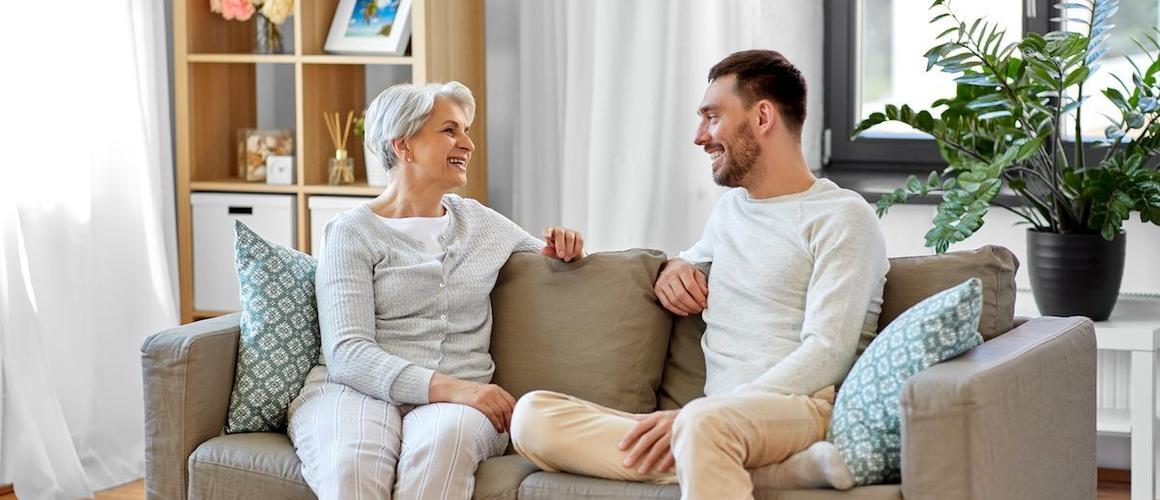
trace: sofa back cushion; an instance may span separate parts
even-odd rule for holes
[[[654,411],[672,326],[672,318],[657,301],[652,288],[666,255],[656,250],[629,250],[593,254],[571,264],[530,253],[514,254],[501,270],[491,296],[494,318],[490,351],[496,365],[493,381],[518,398],[528,391],[541,389],[558,391],[630,413]]]
[[[981,280],[983,303],[979,330],[985,340],[989,340],[1013,328],[1015,292],[1015,275],[1019,263],[1013,253],[1001,246],[984,246],[975,250],[952,252],[935,255],[891,258],[884,294],[884,300],[879,320],[879,331],[905,311],[928,297],[975,277]],[[705,367],[700,341],[706,326],[699,315],[675,319],[658,399],[660,409],[678,408],[703,395]],[[863,344],[869,344],[869,339],[862,339]],[[867,345],[859,345],[860,353]]]
[[[935,255],[892,258],[885,287],[882,311],[879,317],[878,332],[882,330],[903,312],[934,294],[959,284],[973,277],[979,278],[982,285],[983,308],[978,330],[986,341],[1010,330],[1013,326],[1016,290],[1015,276],[1019,263],[1012,251],[1000,246],[987,245],[974,250],[951,252]]]
[[[681,408],[689,402],[704,395],[705,371],[705,361],[701,344],[701,340],[706,326],[700,314],[683,317],[677,317],[674,321],[672,334],[669,345],[668,354],[658,395],[658,409],[665,410]]]

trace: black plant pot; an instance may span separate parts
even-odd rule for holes
[[[1095,321],[1107,320],[1113,310],[1119,293],[1125,263],[1125,234],[1121,232],[1110,242],[1099,235],[1079,234],[1062,234],[1027,230],[1029,269],[1033,294],[1041,314],[1055,316],[1086,316]]]

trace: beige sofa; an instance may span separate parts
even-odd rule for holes
[[[903,463],[902,484],[866,486],[843,492],[830,490],[788,491],[756,489],[758,499],[1059,499],[1095,497],[1095,339],[1092,323],[1085,318],[1013,319],[1015,258],[1003,248],[987,247],[974,251],[892,260],[880,326],[923,298],[975,275],[983,280],[985,301],[980,330],[988,341],[962,356],[912,376],[902,393]],[[495,323],[491,350],[497,366],[495,381],[517,396],[537,388],[560,390],[631,412],[677,407],[700,395],[705,371],[699,341],[704,326],[698,317],[676,319],[656,304],[651,285],[665,256],[656,251],[599,253],[571,265],[532,255],[515,255],[502,271],[492,296]],[[142,346],[146,410],[147,458],[146,492],[149,499],[210,499],[315,498],[300,476],[300,464],[286,435],[273,433],[221,435],[231,390],[239,332],[238,313],[182,326],[153,335]],[[676,485],[636,484],[541,471],[515,454],[485,460],[476,474],[476,499],[679,498]]]

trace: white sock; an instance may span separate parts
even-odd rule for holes
[[[852,489],[854,482],[853,477],[837,449],[833,444],[827,441],[819,441],[808,448],[792,456],[782,463],[772,464],[752,470],[751,475],[755,487],[761,487],[779,489],[797,489],[830,487],[840,490]]]

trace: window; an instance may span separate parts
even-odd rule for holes
[[[1148,55],[1155,57],[1156,49],[1145,37],[1157,35],[1153,28],[1160,25],[1160,0],[1121,0],[1119,11],[1113,18],[1113,34],[1106,42],[1107,52],[1095,62],[1101,68],[1085,83],[1084,94],[1088,97],[1081,109],[1084,140],[1104,138],[1104,129],[1110,124],[1105,116],[1120,117],[1118,109],[1100,91],[1106,88],[1121,88],[1113,75],[1119,76],[1126,83],[1131,84],[1132,60],[1144,70]],[[1069,116],[1065,124],[1066,138],[1074,139],[1074,120]],[[1072,8],[1064,19],[1076,18],[1078,9]],[[1071,29],[1074,23],[1064,22],[1065,29]],[[1139,41],[1143,47],[1137,45],[1132,39]],[[1078,30],[1087,30],[1082,26],[1078,26]],[[1144,49],[1149,49],[1147,55]]]
[[[946,25],[931,25],[930,0],[826,0],[826,35],[825,160],[828,170],[835,172],[877,172],[924,173],[945,167],[931,138],[900,123],[884,123],[852,141],[849,136],[857,122],[887,104],[908,104],[917,109],[929,109],[933,101],[954,91],[952,77],[935,69],[927,73],[925,54]],[[1114,27],[1098,69],[1083,90],[1089,98],[1082,107],[1085,140],[1102,138],[1108,120],[1103,115],[1119,116],[1114,107],[1099,90],[1117,84],[1111,74],[1116,74],[1130,84],[1131,66],[1125,57],[1133,57],[1140,65],[1144,60],[1142,51],[1131,39],[1136,36],[1150,46],[1144,37],[1160,22],[1160,0],[1121,0],[1119,12],[1113,18]],[[976,18],[998,24],[1007,30],[1003,43],[1017,41],[1027,32],[1045,33],[1062,25],[1051,18],[1068,19],[1055,6],[1057,0],[955,0],[952,5],[954,12],[968,24]],[[1067,138],[1074,138],[1074,125],[1066,125]]]

